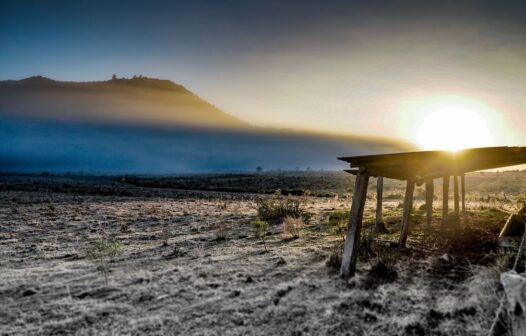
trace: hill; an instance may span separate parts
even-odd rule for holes
[[[236,118],[225,113],[180,85],[169,81],[138,76],[128,79],[120,79],[116,78],[106,81],[84,82],[66,82],[53,80],[42,76],[37,76],[15,81],[0,81],[0,113],[12,116],[26,116],[57,120],[68,120],[106,122],[122,122],[136,124],[167,125],[226,128],[244,128],[248,125]]]

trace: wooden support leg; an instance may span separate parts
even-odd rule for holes
[[[442,205],[443,211],[443,220],[442,218],[443,224],[446,224],[448,219],[449,207],[449,184],[450,176],[444,176],[443,179],[443,189],[442,187],[443,195],[443,207]]]
[[[458,219],[459,217],[459,189],[458,176],[455,175],[454,178],[454,210],[455,218]]]
[[[385,228],[383,222],[382,204],[383,194],[383,176],[382,178],[381,176],[377,178],[377,198],[376,211],[375,228],[375,232],[381,232],[385,230]]]
[[[408,231],[410,214],[413,206],[413,194],[415,186],[415,182],[411,180],[407,180],[406,191],[404,199],[404,204],[402,221],[402,225],[401,234],[399,242],[399,247],[403,248],[405,245]]]
[[[355,272],[362,225],[363,214],[365,203],[369,177],[368,173],[364,171],[360,171],[357,175],[355,185],[351,208],[346,240],[345,243],[342,259],[340,275],[347,281]]]
[[[426,222],[428,227],[430,227],[432,220],[433,207],[434,189],[434,184],[433,180],[431,180],[426,182],[425,186],[426,196]]]
[[[466,210],[465,195],[465,174],[462,174],[461,177],[461,189],[462,207],[462,213],[465,217],[466,214]]]

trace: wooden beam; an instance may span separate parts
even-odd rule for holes
[[[526,147],[495,147],[491,148],[475,148],[463,150],[455,153],[444,151],[429,151],[398,153],[374,155],[346,157],[338,158],[349,163],[354,168],[362,168],[368,171],[370,176],[380,176],[403,180],[416,177],[421,178],[429,178],[432,174],[436,178],[447,175],[451,176],[458,175],[467,172],[501,167],[522,164],[526,163]]]
[[[346,280],[353,276],[355,272],[362,225],[363,215],[367,191],[369,176],[367,172],[362,170],[357,174],[353,196],[347,233],[342,259],[340,275]]]
[[[428,180],[430,181],[426,181],[425,187],[426,197],[426,221],[428,228],[431,224],[432,220],[433,207],[434,189],[434,184],[433,180]]]
[[[383,176],[382,178],[381,176],[377,178],[377,198],[376,209],[375,228],[375,232],[378,232],[383,231],[384,227],[383,226],[383,215],[382,211],[383,191]]]
[[[465,196],[466,193],[465,188],[465,174],[462,174],[461,177],[461,190],[462,208],[462,213],[465,217],[466,213],[466,209]]]
[[[444,176],[443,179],[443,185],[442,189],[443,197],[443,206],[442,204],[443,211],[442,209],[443,213],[442,220],[444,225],[447,221],[448,219],[449,207],[449,184],[450,176]]]
[[[456,174],[454,177],[454,210],[455,218],[457,218],[458,220],[459,214],[459,188],[458,177]]]
[[[359,171],[359,169],[345,169],[347,170],[343,170],[346,172],[353,175],[357,175],[357,174]]]
[[[409,224],[410,215],[413,205],[413,195],[415,186],[415,182],[412,180],[408,180],[406,186],[406,190],[404,200],[404,204],[402,221],[402,225],[401,234],[399,242],[399,247],[404,248],[406,242]]]

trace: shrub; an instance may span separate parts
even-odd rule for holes
[[[264,197],[258,197],[256,200],[257,208],[259,217],[264,220],[279,220],[288,216],[295,217],[301,217],[303,213],[302,205],[303,206],[301,199],[297,197],[290,196],[281,196],[281,191],[277,190],[273,195]]]
[[[341,266],[342,258],[343,246],[339,245],[338,246],[334,246],[332,247],[328,258],[326,262],[326,266],[330,269],[337,271],[339,271]]]
[[[222,198],[219,201],[218,205],[218,209],[222,211],[226,211],[228,208],[228,202]]]
[[[296,217],[288,216],[284,218],[283,223],[283,233],[287,235],[289,235],[293,238],[297,238],[300,237],[300,230],[303,228],[304,224],[303,218],[299,217]]]
[[[265,249],[265,252],[269,252],[268,251],[266,247],[265,237],[268,229],[268,223],[258,218],[258,219],[251,221],[251,224],[253,228],[254,236],[257,238],[261,238]]]
[[[521,195],[517,198],[516,203],[519,210],[523,208],[525,206],[526,198],[522,195]]]
[[[350,214],[348,210],[335,210],[329,214],[327,225],[331,234],[336,234],[340,236],[344,242],[345,240],[345,234],[348,223]]]
[[[105,279],[105,283],[107,287],[108,281],[107,275],[108,269],[108,263],[115,257],[121,254],[120,244],[103,238],[98,239],[91,243],[90,247],[87,249],[86,254],[87,259],[99,265],[100,270],[103,272]]]
[[[226,238],[226,233],[227,227],[226,223],[222,221],[219,221],[215,223],[216,235],[216,240],[225,240]]]

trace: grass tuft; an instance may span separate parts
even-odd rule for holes
[[[288,216],[297,218],[302,216],[304,213],[302,199],[298,197],[288,196],[281,196],[281,191],[277,190],[274,194],[270,196],[258,197],[256,200],[258,214],[261,219],[266,220],[279,220]]]
[[[299,238],[301,235],[301,230],[304,226],[305,224],[303,218],[299,217],[296,217],[288,216],[284,218],[283,223],[283,233],[291,237],[292,238]]]

